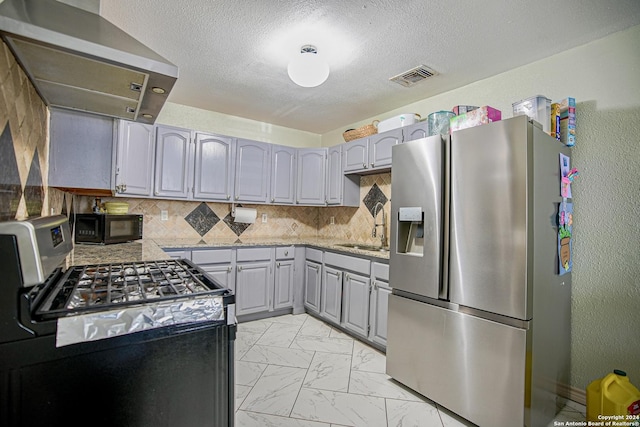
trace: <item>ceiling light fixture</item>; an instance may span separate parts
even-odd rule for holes
[[[329,66],[319,55],[316,47],[312,45],[305,45],[301,47],[300,54],[291,60],[287,68],[288,74],[292,81],[298,85],[304,87],[315,87],[320,85],[328,78],[329,72]]]

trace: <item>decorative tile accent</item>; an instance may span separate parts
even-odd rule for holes
[[[184,218],[200,236],[203,236],[217,224],[220,220],[218,216],[210,209],[206,203],[202,202],[190,213]]]
[[[373,217],[373,215],[375,206],[379,201],[383,206],[387,203],[388,199],[382,191],[378,186],[378,185],[374,183],[370,190],[366,195],[363,200],[364,205],[365,205]]]
[[[0,221],[6,221],[15,219],[22,194],[22,189],[18,167],[9,123],[7,123],[0,137]]]
[[[252,224],[242,223],[238,223],[234,222],[234,218],[231,216],[231,212],[226,216],[224,217],[223,222],[238,236],[239,236]],[[242,205],[237,205],[237,207],[242,207]]]
[[[27,180],[24,191],[24,196],[29,217],[37,216],[41,215],[44,202],[44,191],[42,175],[38,154],[38,150],[36,147],[31,163]]]

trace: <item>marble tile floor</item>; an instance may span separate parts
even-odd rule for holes
[[[281,316],[239,324],[236,342],[236,427],[329,427],[333,426],[394,427],[472,427],[472,424],[396,382],[385,374],[386,355],[307,314]],[[585,421],[585,406],[570,401],[558,414],[555,421]]]

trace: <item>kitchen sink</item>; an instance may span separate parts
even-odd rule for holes
[[[374,245],[361,244],[353,243],[347,243],[343,244],[339,244],[338,246],[349,248],[364,250],[380,252],[388,252],[389,249],[387,248]]]

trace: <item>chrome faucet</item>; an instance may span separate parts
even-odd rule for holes
[[[380,237],[381,241],[381,247],[384,248],[387,246],[386,227],[386,216],[384,210],[384,206],[381,202],[377,202],[373,209],[374,225],[372,231],[372,237],[377,237],[377,227],[382,226],[382,232]],[[378,207],[380,207],[382,211],[382,223],[379,224],[377,223]]]

